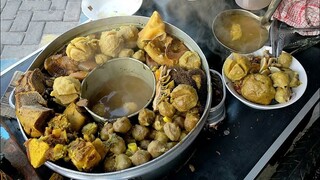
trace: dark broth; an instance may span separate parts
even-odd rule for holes
[[[113,118],[126,116],[135,112],[145,106],[151,97],[152,93],[152,89],[146,82],[139,78],[132,76],[124,75],[119,77],[109,80],[101,86],[100,90],[97,92],[95,97],[92,97],[90,103],[91,107],[99,103],[104,104],[104,118]]]
[[[221,26],[217,28],[216,32],[215,30],[216,35],[223,44],[232,49],[239,52],[252,52],[258,49],[264,45],[268,38],[268,31],[265,29],[261,27],[260,22],[252,17],[249,17],[245,15],[239,14],[231,14],[227,16],[222,18],[221,17],[221,22],[218,22]],[[232,40],[231,29],[232,25],[233,25],[236,24],[240,25],[242,34],[240,38],[235,40]]]

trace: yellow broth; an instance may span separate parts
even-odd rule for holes
[[[103,110],[100,109],[99,112],[103,111],[103,117],[108,118],[115,118],[120,117],[127,116],[141,109],[148,101],[151,97],[152,93],[152,88],[143,80],[137,77],[128,75],[123,75],[117,78],[111,79],[104,83],[94,97],[91,97],[90,104],[92,107],[97,104],[102,104]]]
[[[238,52],[252,52],[258,49],[264,45],[268,38],[268,32],[266,28],[261,27],[260,22],[252,17],[240,14],[231,14],[221,18],[220,25],[215,31],[216,35],[221,43],[230,48]]]

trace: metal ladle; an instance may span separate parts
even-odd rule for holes
[[[264,16],[260,17],[248,11],[240,9],[234,9],[223,11],[216,16],[213,22],[212,26],[212,30],[215,37],[219,43],[231,51],[239,53],[246,54],[253,52],[259,49],[265,45],[269,38],[270,19],[273,14],[278,6],[282,0],[272,0]],[[249,34],[243,31],[240,38],[247,39],[251,39],[245,42],[237,41],[231,42],[237,46],[232,46],[223,40],[227,37],[226,33],[230,33],[230,27],[226,29],[222,28],[225,22],[232,22],[232,18],[236,15],[241,16],[245,16],[251,18],[256,21],[260,22],[260,26],[257,27],[257,31],[262,33],[256,36],[248,38]],[[251,44],[250,47],[243,48],[247,44]]]

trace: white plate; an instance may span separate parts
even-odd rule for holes
[[[250,107],[257,109],[264,110],[268,110],[282,108],[290,105],[297,101],[303,94],[305,92],[307,85],[307,76],[306,72],[303,67],[299,62],[298,60],[293,57],[292,64],[291,63],[290,69],[291,69],[299,73],[299,78],[302,83],[302,84],[295,88],[292,88],[292,94],[291,98],[288,102],[269,105],[262,105],[251,102],[247,100],[242,96],[237,93],[233,86],[233,83],[226,77],[224,73],[222,73],[223,78],[224,82],[225,83],[227,88],[231,93],[233,95],[239,100]],[[271,50],[271,47],[265,46],[264,47],[250,54],[252,54],[256,56],[262,56],[264,50]],[[228,58],[232,57],[230,55]]]
[[[132,15],[138,11],[142,4],[143,0],[82,0],[82,6],[81,4],[82,11],[89,19],[94,20],[95,20],[108,17],[117,16],[123,16]]]

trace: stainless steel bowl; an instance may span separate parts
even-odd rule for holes
[[[127,179],[136,178],[149,179],[162,176],[176,167],[182,164],[181,159],[184,159],[185,154],[190,145],[191,145],[202,129],[207,119],[209,111],[211,107],[212,89],[211,84],[209,67],[205,56],[195,41],[180,29],[166,22],[166,32],[178,38],[184,42],[189,49],[198,53],[202,61],[202,68],[205,72],[207,81],[207,96],[204,111],[199,121],[194,129],[181,141],[178,144],[162,155],[142,165],[119,171],[104,173],[92,173],[82,172],[62,167],[53,162],[46,161],[45,165],[54,171],[67,177],[74,179]],[[123,25],[134,25],[142,28],[147,23],[149,19],[148,17],[134,16],[119,16],[117,17],[112,17],[89,22],[74,28],[66,32],[57,38],[46,47],[37,57],[29,68],[29,70],[42,67],[45,59],[59,50],[74,38],[80,36],[84,36],[93,33],[113,29]],[[24,137],[26,137],[25,133],[22,131]]]

